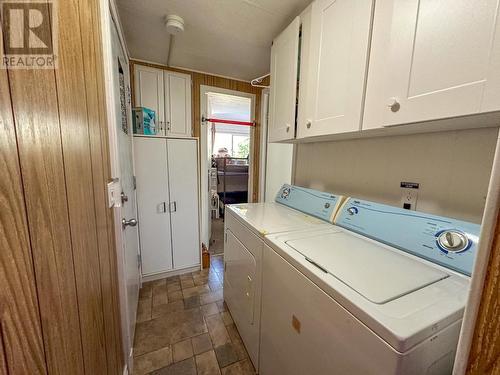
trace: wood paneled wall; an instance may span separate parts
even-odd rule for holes
[[[110,178],[109,153],[103,92],[104,82],[98,0],[67,0],[58,2],[57,10],[59,47],[58,55],[59,65],[57,70],[0,70],[0,220],[0,281],[2,286],[0,294],[0,317],[2,325],[2,339],[0,343],[0,373],[19,374],[121,374],[123,370],[117,284],[117,271],[112,214],[106,203],[106,183]]]
[[[191,75],[192,83],[192,106],[193,136],[200,138],[200,132],[201,117],[200,110],[200,89],[201,85],[211,86],[226,89],[248,93],[255,94],[255,120],[256,124],[254,128],[253,151],[252,159],[253,165],[252,169],[253,177],[253,201],[256,202],[258,198],[259,182],[260,155],[261,137],[261,99],[262,89],[254,87],[248,82],[240,81],[182,69],[172,68],[156,64],[146,63],[132,59],[130,62],[131,76],[131,85],[134,89],[134,64],[142,65],[160,69],[179,72]],[[136,102],[133,94],[132,104]]]
[[[10,97],[8,77],[5,70],[0,70],[0,254],[0,374],[46,374],[45,356],[42,339],[41,323],[39,313],[33,264],[23,192],[21,172],[18,158],[15,129]]]
[[[500,214],[497,220],[494,238],[492,245],[491,252],[482,294],[480,307],[476,323],[473,341],[470,352],[467,373],[471,375],[493,374],[497,375],[500,374]]]

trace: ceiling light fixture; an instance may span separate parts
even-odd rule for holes
[[[174,37],[184,31],[184,22],[183,18],[177,15],[167,15],[165,19],[165,26],[167,31],[170,35],[169,38],[168,49],[167,62],[167,66],[170,66],[171,52],[173,48],[174,42]]]
[[[166,17],[166,21],[165,23],[167,31],[169,34],[176,35],[184,31],[184,22],[183,18],[177,15],[167,15]]]

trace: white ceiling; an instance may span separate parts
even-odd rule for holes
[[[271,42],[312,0],[138,0],[117,0],[118,9],[127,44],[131,57],[166,65],[168,50],[168,34],[165,27],[165,15],[175,14],[185,18],[185,31],[176,36],[172,51],[170,65],[246,80],[250,80],[269,72]]]

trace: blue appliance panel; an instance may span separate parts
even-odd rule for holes
[[[284,184],[277,194],[275,200],[277,202],[310,215],[329,222],[333,222],[334,216],[343,200],[343,197],[320,191],[286,184]]]
[[[400,249],[417,256],[470,276],[475,258],[480,229],[480,225],[468,222],[428,214],[362,200],[353,198],[348,198],[338,215],[335,224],[339,226]]]

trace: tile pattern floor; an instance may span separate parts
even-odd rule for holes
[[[223,256],[211,256],[211,268],[200,271],[145,283],[140,292],[134,348],[134,375],[154,374],[161,375],[248,375],[255,373],[243,343],[230,314],[223,300]]]

